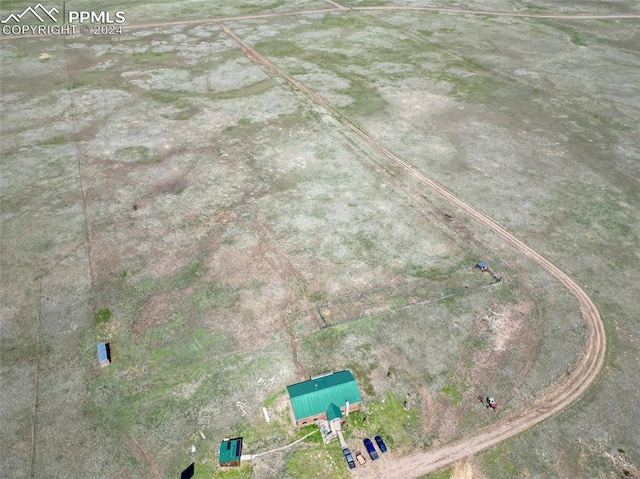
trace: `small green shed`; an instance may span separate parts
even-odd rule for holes
[[[219,458],[219,465],[225,467],[235,467],[240,466],[242,451],[243,437],[237,438],[226,438],[220,443]]]

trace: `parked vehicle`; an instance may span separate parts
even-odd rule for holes
[[[365,438],[363,442],[367,450],[372,461],[379,459],[379,457],[372,442],[369,438]]]
[[[381,437],[379,435],[374,438],[378,447],[382,453],[386,453],[387,452],[387,448],[385,443]]]
[[[364,465],[366,462],[366,460],[364,456],[359,452],[357,452],[356,455],[356,459],[359,463],[360,465]]]
[[[349,469],[354,469],[356,466],[351,452],[348,448],[344,448],[343,450],[343,454],[348,464]]]

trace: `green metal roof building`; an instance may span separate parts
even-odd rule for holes
[[[292,407],[292,418],[295,425],[299,427],[314,423],[323,419],[331,421],[359,408],[362,401],[355,378],[349,370],[337,372],[311,378],[310,380],[295,384],[287,387]],[[345,411],[348,405],[349,410]]]

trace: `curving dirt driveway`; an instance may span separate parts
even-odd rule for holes
[[[578,300],[588,331],[588,339],[580,359],[568,377],[554,389],[549,391],[521,410],[496,423],[476,431],[474,435],[436,450],[418,453],[391,461],[376,463],[375,477],[394,478],[405,478],[416,477],[438,469],[497,444],[526,430],[547,418],[557,413],[581,397],[597,377],[603,366],[606,348],[606,341],[604,327],[597,309],[587,294],[567,275],[540,254],[519,240],[488,216],[466,203],[426,176],[395,156],[353,125],[349,127],[392,161],[405,169],[427,187],[494,231],[498,236],[537,263],[560,281]],[[343,123],[348,126],[348,120],[344,119]]]
[[[304,94],[310,101],[324,108],[327,112],[392,162],[406,171],[426,187],[493,231],[502,239],[517,249],[523,255],[533,260],[561,282],[578,300],[588,331],[588,339],[579,361],[569,375],[555,388],[549,391],[521,410],[506,417],[498,422],[477,431],[471,436],[438,449],[395,458],[391,456],[384,461],[372,463],[366,472],[366,476],[388,479],[399,478],[414,478],[441,468],[495,445],[528,429],[565,408],[580,398],[595,380],[603,366],[606,348],[605,330],[598,311],[585,291],[567,275],[540,254],[519,240],[488,216],[462,200],[392,153],[351,122],[325,100],[263,57],[225,25],[220,22],[220,27],[237,42],[247,57],[265,67],[272,75],[282,77],[294,89]]]

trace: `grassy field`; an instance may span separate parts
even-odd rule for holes
[[[102,2],[100,9],[126,12],[127,26],[164,22],[177,24],[125,29],[121,35],[5,38],[0,42],[2,315],[0,362],[1,472],[9,477],[175,477],[193,461],[197,477],[264,478],[349,477],[338,443],[323,446],[318,433],[287,450],[259,457],[236,470],[219,471],[216,452],[222,437],[244,436],[246,454],[255,454],[292,443],[311,431],[292,428],[285,386],[327,371],[349,369],[355,374],[366,407],[349,418],[345,435],[352,450],[362,449],[362,438],[383,434],[394,457],[448,443],[500,418],[489,414],[476,397],[489,394],[497,398],[501,415],[518,410],[569,372],[584,343],[585,331],[577,303],[557,282],[485,229],[396,169],[386,158],[269,70],[250,60],[217,23],[182,21],[334,7],[322,1]],[[389,150],[493,218],[577,279],[597,304],[607,328],[609,351],[602,378],[577,405],[528,432],[472,459],[464,466],[476,477],[613,477],[638,473],[640,458],[637,367],[639,354],[638,310],[639,162],[638,20],[545,20],[406,11],[338,10],[320,13],[229,20],[224,24],[271,62],[322,97]],[[557,10],[555,3],[474,2],[469,8],[544,13]],[[604,6],[563,1],[562,13],[608,13]],[[96,360],[96,343],[110,342],[113,364],[101,369]],[[18,1],[1,3],[2,19],[28,6]],[[499,283],[473,266],[483,260],[504,278]],[[348,0],[343,6],[401,5],[405,3]],[[619,12],[639,10],[638,2],[611,2]],[[456,467],[426,477],[444,479],[461,474]],[[92,2],[76,1],[73,9],[96,8]]]

